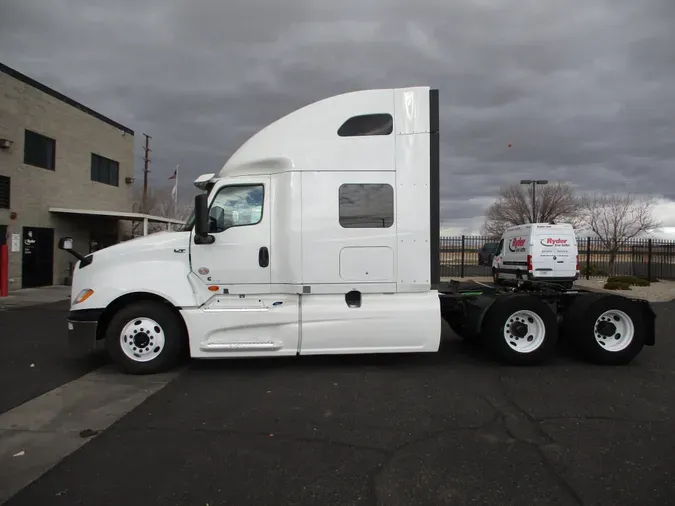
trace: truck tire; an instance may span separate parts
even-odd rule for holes
[[[142,301],[124,307],[112,317],[105,336],[105,342],[106,348],[113,361],[126,372],[132,374],[152,374],[168,370],[177,363],[181,355],[185,339],[183,323],[169,306],[158,302],[150,301]]]
[[[505,363],[516,365],[531,365],[543,363],[550,358],[555,351],[558,335],[558,322],[555,314],[549,306],[540,299],[531,295],[522,295],[518,294],[497,298],[484,317],[481,332],[481,342],[489,352]]]
[[[632,361],[640,352],[645,344],[646,330],[641,308],[626,297],[610,294],[592,294],[577,297],[570,306],[563,316],[562,330],[564,338],[570,341],[571,346],[579,352],[583,358],[600,365],[625,365]]]

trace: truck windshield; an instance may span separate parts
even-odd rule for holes
[[[190,214],[184,225],[178,230],[181,231],[191,231],[194,224],[194,220],[195,216],[194,209],[193,209]]]

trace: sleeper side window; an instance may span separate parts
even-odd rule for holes
[[[394,222],[394,191],[392,186],[388,184],[364,183],[342,184],[339,189],[339,223],[344,228],[390,228]]]

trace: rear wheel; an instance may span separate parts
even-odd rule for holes
[[[180,358],[183,344],[186,339],[183,323],[169,306],[154,301],[144,301],[131,304],[123,308],[112,317],[105,336],[107,350],[114,362],[126,372],[133,374],[151,374],[167,370],[176,364]]]
[[[541,363],[549,359],[554,352],[558,336],[558,326],[556,316],[546,303],[539,299],[530,295],[516,295],[497,298],[485,316],[483,326],[481,330],[481,340],[487,350],[504,362],[517,365],[528,365]]]
[[[577,297],[563,317],[563,335],[583,357],[595,363],[605,365],[623,365],[632,361],[640,352],[644,345],[646,336],[644,319],[640,307],[623,297],[615,295],[595,294]]]

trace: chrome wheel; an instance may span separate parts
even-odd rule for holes
[[[166,341],[164,331],[158,323],[150,318],[140,317],[132,320],[127,323],[120,334],[120,346],[124,354],[133,361],[140,362],[148,362],[158,357],[164,348]]]
[[[594,325],[594,333],[596,342],[606,350],[612,352],[618,352],[629,346],[632,341],[635,334],[635,327],[631,318],[625,312],[618,310],[608,310],[598,317]]]
[[[546,335],[546,327],[541,317],[535,312],[528,310],[521,310],[512,314],[507,320],[503,328],[503,336],[510,348],[520,353],[530,353],[538,349],[544,342]]]

